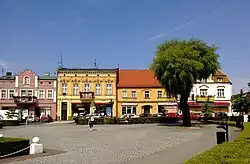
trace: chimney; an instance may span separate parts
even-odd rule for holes
[[[44,76],[50,76],[50,72],[46,72],[45,71]]]

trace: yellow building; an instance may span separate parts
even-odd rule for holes
[[[82,113],[86,113],[103,112],[108,115],[112,116],[116,116],[116,95],[117,69],[76,69],[60,68],[57,72],[58,77],[57,82],[57,120],[71,120],[74,113],[78,113],[78,115]]]
[[[117,95],[117,111],[116,115],[119,116],[126,114],[133,113],[137,115],[144,114],[154,114],[161,113],[164,111],[168,111],[169,113],[173,113],[177,112],[177,104],[176,100],[168,95],[165,90],[154,77],[152,70],[119,70],[118,74]]]

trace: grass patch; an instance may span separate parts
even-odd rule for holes
[[[27,140],[26,138],[13,138],[5,137],[1,137],[0,139],[0,143],[5,143],[12,142],[16,142],[20,141]]]
[[[245,127],[238,138],[234,141],[230,142],[226,142],[222,144],[218,145],[202,154],[199,155],[193,158],[186,162],[186,164],[237,164],[249,164],[250,162],[250,123],[244,123]]]

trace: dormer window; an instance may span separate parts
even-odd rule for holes
[[[221,78],[217,78],[218,83],[219,82],[223,82],[223,79]]]
[[[25,76],[23,80],[23,84],[28,85],[30,84],[30,77],[29,76]]]

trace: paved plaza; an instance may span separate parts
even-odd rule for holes
[[[16,164],[123,164],[121,163],[130,164],[154,164],[168,163],[171,164],[179,164],[195,155],[196,154],[212,147],[216,144],[215,133],[217,130],[215,126],[211,125],[200,128],[187,128],[171,126],[160,126],[155,124],[139,125],[99,125],[95,126],[95,131],[89,132],[86,125],[62,124],[46,124],[42,125],[33,125],[17,127],[8,127],[3,130],[0,130],[5,136],[16,137],[31,137],[38,136],[44,144],[44,148],[48,149],[65,151],[65,153],[44,157],[40,157],[14,163]]]

